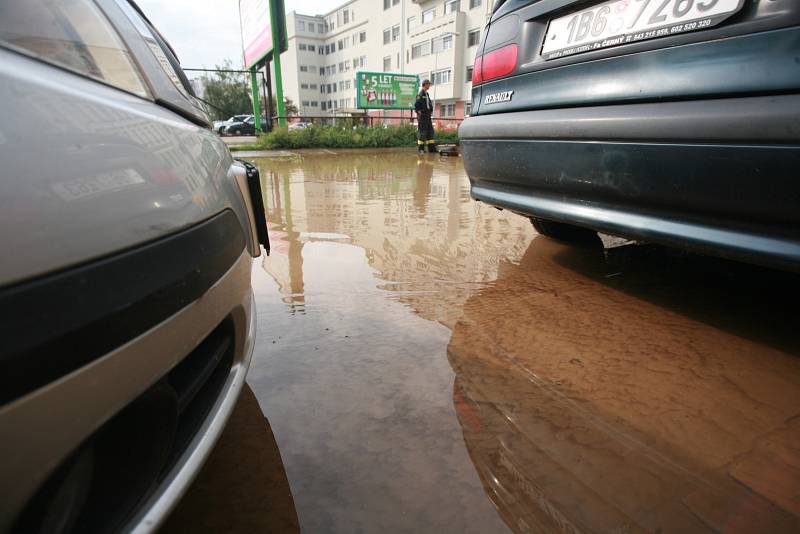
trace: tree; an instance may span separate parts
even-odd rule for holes
[[[284,111],[286,116],[298,115],[298,108],[293,102],[290,98],[284,98]]]
[[[243,73],[221,72],[227,70],[234,70],[231,62],[227,59],[222,66],[216,65],[218,71],[209,76],[203,76],[204,92],[204,99],[212,106],[210,111],[213,120],[224,120],[234,115],[252,113],[252,106],[249,75]]]

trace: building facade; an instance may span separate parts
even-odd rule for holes
[[[341,115],[364,112],[356,109],[356,72],[363,71],[411,74],[431,79],[434,85],[430,92],[435,104],[435,117],[462,118],[470,112],[472,66],[484,28],[491,14],[493,0],[352,0],[323,15],[310,16],[292,12],[287,15],[288,51],[281,56],[284,94],[296,104],[300,115],[311,116]],[[377,112],[382,114],[399,116],[399,112]]]

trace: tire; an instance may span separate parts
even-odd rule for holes
[[[232,133],[236,136],[241,136],[242,131],[239,128]]]
[[[589,229],[564,223],[552,221],[531,216],[530,220],[535,230],[540,234],[561,241],[579,243],[588,243],[598,240],[597,232]]]

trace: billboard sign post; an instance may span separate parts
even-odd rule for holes
[[[393,73],[359,72],[356,74],[357,84],[357,108],[362,109],[405,110],[414,109],[419,83],[419,76]]]

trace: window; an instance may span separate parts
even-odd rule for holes
[[[398,40],[400,36],[400,26],[399,24],[392,26],[392,37],[391,39],[393,42]]]
[[[318,89],[318,85],[316,84],[310,84],[309,88],[312,90],[316,90]]]
[[[326,102],[323,101],[321,104],[321,109],[322,111],[326,111],[327,107]]]
[[[453,48],[453,34],[449,34],[440,37],[433,40],[433,52],[438,53]]]
[[[435,11],[436,11],[435,7],[430,9],[422,12],[422,24],[425,24],[434,20],[435,16]]]
[[[480,32],[479,28],[474,30],[469,30],[467,38],[467,43],[468,47],[470,47],[478,45],[480,41]]]
[[[309,85],[307,84],[302,84],[300,85],[301,89],[309,89]]]
[[[313,101],[310,103],[311,107],[318,107],[319,102],[317,101]]]
[[[411,59],[417,59],[431,54],[431,41],[427,40],[423,42],[412,46],[411,55]]]
[[[391,69],[391,56],[387,56],[383,58],[383,71],[388,73]]]
[[[471,10],[472,9],[478,7],[481,5],[481,0],[470,0],[469,6]]]
[[[455,104],[444,104],[440,106],[440,112],[442,117],[455,117]]]
[[[300,66],[299,69],[300,72],[308,72],[308,67],[306,66]]]
[[[307,45],[302,43],[301,42],[298,46],[301,51],[307,50]]]
[[[344,10],[342,14],[343,20],[343,24],[348,24],[350,20],[350,13],[348,10]]]
[[[393,6],[398,5],[400,2],[400,0],[393,0],[392,3]]]
[[[407,31],[410,32],[412,28],[416,25],[416,16],[412,16],[407,18]]]
[[[350,81],[349,79],[345,81],[345,89],[351,89],[351,79]]]
[[[447,14],[459,11],[460,5],[460,0],[446,0],[444,8],[444,13]]]
[[[339,70],[340,72],[344,72],[345,70],[345,62],[339,62]]]
[[[339,91],[343,92],[345,89],[345,85],[343,80],[342,79],[339,83],[338,88],[339,86]]]
[[[322,76],[326,75],[325,74],[325,67],[319,67],[319,74]]]
[[[311,44],[308,45],[308,50],[312,52],[315,52],[316,50],[316,46]]]
[[[452,82],[452,71],[453,70],[449,69],[437,71],[432,73],[432,82],[434,85],[441,84],[448,84]]]
[[[467,66],[466,69],[465,82],[470,84],[473,76],[473,66]]]
[[[362,43],[366,42],[367,38],[367,34],[366,31],[363,31],[358,34],[358,39],[360,43]]]
[[[59,2],[39,0],[29,0],[22,2],[3,2],[0,20],[0,40],[18,48],[40,59],[109,84],[140,96],[146,96],[147,92],[127,50],[112,27],[91,0],[74,0],[70,2]],[[164,57],[163,67],[179,90],[187,91],[171,64],[143,21],[131,19],[159,58]]]
[[[301,105],[304,107],[309,107],[309,101],[303,101],[302,100]]]
[[[336,69],[336,65],[334,64],[335,65],[331,65],[331,74],[334,75],[335,75],[337,71]]]
[[[383,32],[383,44],[389,44],[391,41],[391,29],[385,29]]]
[[[388,10],[391,6],[391,1],[393,0],[383,0],[383,8],[384,10]]]
[[[306,26],[305,21],[299,21],[298,23],[299,31],[306,31]]]
[[[319,55],[323,55],[325,54],[324,50],[324,46],[322,45],[320,45],[318,51]]]
[[[465,102],[465,116],[470,116],[471,114],[471,110],[472,106],[471,102]]]
[[[325,33],[325,27],[323,23],[318,23],[317,25],[318,29],[318,33]]]

